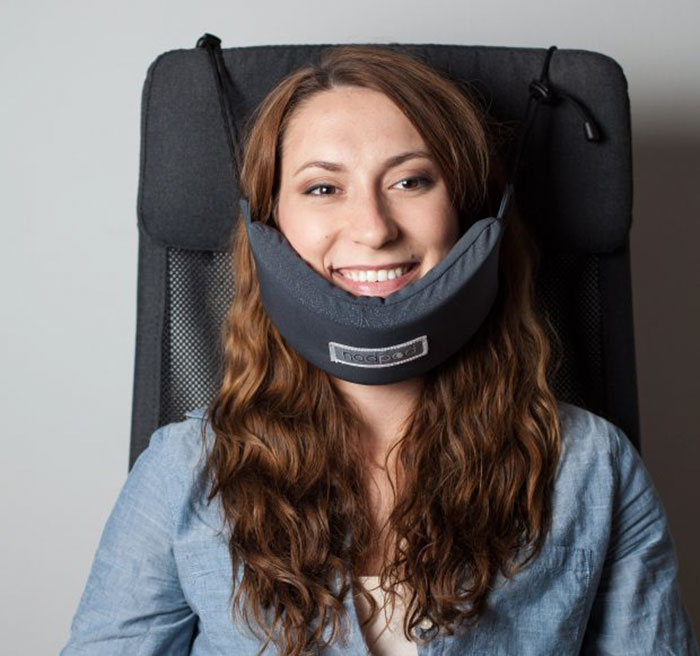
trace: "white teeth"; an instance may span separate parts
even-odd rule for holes
[[[405,274],[411,267],[398,267],[394,269],[372,270],[355,270],[343,272],[341,273],[344,277],[357,282],[382,282],[388,280],[393,280]]]

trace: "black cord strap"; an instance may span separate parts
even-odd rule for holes
[[[535,79],[529,84],[529,96],[525,114],[524,125],[519,136],[506,185],[497,216],[500,220],[506,218],[514,193],[515,182],[518,176],[523,150],[536,116],[537,110],[541,104],[555,105],[561,99],[571,102],[584,120],[584,134],[586,139],[591,142],[597,142],[601,140],[600,131],[594,119],[583,103],[572,95],[553,86],[549,78],[549,68],[552,56],[557,47],[552,45],[547,51],[539,80]]]
[[[601,140],[601,135],[597,125],[593,117],[590,112],[580,100],[571,94],[560,89],[555,89],[549,79],[548,71],[551,57],[557,46],[553,46],[548,49],[542,73],[539,80],[533,80],[529,88],[531,96],[538,97],[543,104],[553,104],[562,99],[571,102],[583,120],[584,130],[584,136],[588,141],[597,142]]]
[[[239,150],[240,140],[233,107],[233,99],[235,95],[235,88],[225,63],[221,47],[221,39],[211,34],[207,33],[198,39],[196,47],[206,48],[215,78],[222,118],[225,127],[225,131],[231,157],[234,178],[238,184],[240,170],[240,154]]]

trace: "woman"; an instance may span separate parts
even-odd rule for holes
[[[133,468],[106,527],[64,654],[212,654],[303,653],[444,654],[698,654],[679,594],[675,556],[661,503],[639,456],[619,427],[583,409],[557,401],[546,379],[552,351],[532,294],[537,251],[516,215],[511,218],[500,245],[498,294],[477,328],[454,352],[426,372],[382,384],[362,384],[349,375],[332,375],[300,355],[273,320],[273,301],[260,290],[265,268],[251,250],[252,224],[273,226],[316,276],[355,297],[406,295],[451,255],[461,236],[481,218],[493,215],[504,184],[486,130],[486,119],[464,92],[423,64],[387,48],[349,47],[332,49],[318,66],[297,71],[279,84],[262,103],[248,132],[239,185],[249,203],[249,221],[239,221],[233,240],[236,292],[224,332],[226,371],[218,394],[208,409],[191,412],[185,421],[160,428]],[[292,323],[313,330],[312,319],[301,304]]]

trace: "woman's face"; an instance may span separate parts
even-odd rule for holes
[[[443,179],[418,131],[393,102],[382,93],[361,87],[343,86],[315,94],[297,108],[292,116],[282,143],[280,185],[276,217],[279,228],[302,259],[329,281],[355,295],[386,296],[424,275],[447,254],[459,236],[458,220]]]

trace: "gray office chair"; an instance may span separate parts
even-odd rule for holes
[[[597,52],[556,49],[549,65],[549,77],[559,99],[540,108],[524,151],[515,195],[522,216],[531,227],[543,255],[537,283],[537,297],[547,311],[562,341],[562,366],[550,376],[557,398],[588,408],[619,425],[639,450],[640,446],[630,275],[629,233],[632,219],[632,180],[629,101],[624,73],[614,60]],[[215,77],[207,52],[200,47],[163,53],[150,65],[143,90],[140,181],[138,202],[139,250],[137,329],[130,468],[158,426],[182,419],[186,410],[206,405],[215,393],[223,370],[218,338],[222,319],[235,291],[226,250],[234,216],[236,196],[232,163]],[[453,79],[470,83],[487,99],[491,116],[515,128],[522,121],[531,82],[539,76],[547,49],[446,45],[393,45],[408,50]],[[226,48],[222,56],[231,78],[233,111],[239,127],[278,80],[319,56],[325,44]],[[601,133],[599,142],[587,141],[582,115],[588,112],[594,117]]]

